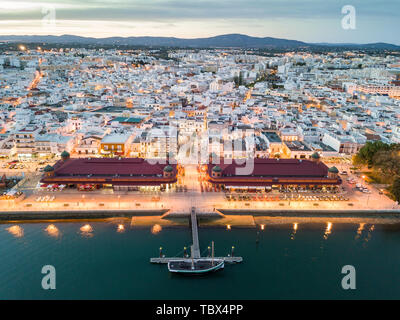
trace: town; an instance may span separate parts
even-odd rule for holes
[[[170,210],[175,213],[186,212],[194,205],[202,212],[214,212],[221,209],[262,210],[274,209],[339,210],[362,209],[387,210],[399,208],[384,183],[371,183],[370,179],[352,160],[366,144],[378,142],[389,145],[400,144],[400,64],[397,52],[374,53],[353,51],[264,53],[259,50],[231,49],[164,49],[44,48],[30,44],[20,44],[17,50],[4,50],[0,55],[0,168],[2,193],[0,205],[2,211],[90,210]]]

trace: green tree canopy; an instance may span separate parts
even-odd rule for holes
[[[391,188],[391,192],[393,195],[396,201],[400,204],[400,177],[397,177],[394,182]]]
[[[397,151],[389,150],[390,151],[383,150],[385,151],[380,151],[375,154],[372,160],[373,168],[379,171],[382,176],[388,180],[392,180],[395,176],[400,176],[400,156]]]
[[[359,151],[355,157],[354,156],[353,161],[354,165],[361,165],[359,164],[367,165],[370,167],[374,165],[373,161],[376,154],[381,151],[387,151],[391,150],[392,146],[393,145],[386,144],[380,141],[370,142],[369,140]]]

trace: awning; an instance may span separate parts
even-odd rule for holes
[[[225,186],[225,188],[229,188],[240,189],[247,189],[250,187],[246,186]]]

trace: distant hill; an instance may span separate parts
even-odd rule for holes
[[[318,43],[310,44],[316,46],[337,47],[342,47],[360,49],[378,49],[395,50],[399,50],[400,46],[399,46],[392,44],[379,42],[379,43],[358,44],[348,43]]]
[[[400,49],[400,46],[384,43],[360,44],[340,44],[318,43],[307,43],[295,40],[291,40],[268,37],[255,37],[239,34],[229,34],[212,37],[191,39],[186,39],[171,37],[119,37],[97,38],[83,37],[71,35],[53,36],[0,36],[0,41],[22,42],[29,43],[70,44],[107,45],[120,45],[139,46],[162,47],[181,47],[204,48],[284,48],[331,47],[347,47],[371,49]]]

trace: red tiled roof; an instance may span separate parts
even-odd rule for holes
[[[328,172],[328,167],[321,162],[317,163],[309,160],[285,159],[254,159],[254,168],[248,175],[240,175],[240,172],[236,172],[236,168],[244,168],[246,164],[238,164],[233,160],[233,164],[224,164],[223,158],[218,165],[221,169],[221,177],[216,178],[211,177],[212,169],[216,164],[212,164],[208,165],[208,169],[209,181],[213,183],[220,183],[233,186],[262,186],[278,184],[283,184],[287,185],[294,184],[312,185],[337,184],[341,183],[340,178],[334,179],[327,178]]]
[[[75,159],[70,159],[64,163],[63,161],[59,161],[55,166],[55,175],[60,176],[73,174],[74,175],[111,175],[109,176],[118,175],[136,175],[153,176],[162,175],[164,167],[168,164],[152,164],[152,161],[138,158],[123,158],[119,159],[113,158],[94,158],[90,159],[82,158],[77,158]],[[176,172],[176,166],[171,165]]]
[[[161,164],[151,160],[146,160],[138,158],[95,158],[91,159],[79,158],[66,160],[65,162],[61,160],[54,165],[54,176],[44,176],[40,182],[49,183],[78,184],[92,183],[97,184],[130,185],[158,185],[166,183],[172,183],[176,182],[176,172],[177,174],[176,164],[169,164],[173,168],[172,177],[163,177],[163,170],[168,164]]]
[[[308,160],[286,159],[254,159],[254,169],[251,174],[246,176],[278,177],[326,177],[328,172],[328,168],[323,162],[316,163]],[[235,160],[231,160],[233,164],[224,164],[223,158],[218,166],[222,169],[222,177],[227,177],[240,176],[236,174],[236,168],[244,168],[247,164],[236,164]],[[214,165],[210,164],[208,170],[210,174]]]

